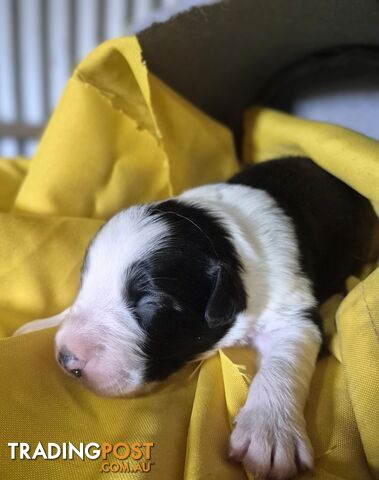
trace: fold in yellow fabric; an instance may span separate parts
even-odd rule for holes
[[[238,170],[231,133],[227,129],[199,111],[148,72],[136,38],[109,41],[96,49],[76,69],[48,125],[32,160],[0,160],[0,407],[0,479],[87,479],[104,478],[195,479],[210,478],[234,480],[247,478],[243,468],[227,460],[227,445],[233,417],[244,402],[249,380],[255,372],[255,356],[247,350],[233,349],[222,352],[198,365],[189,365],[150,394],[142,397],[110,399],[97,397],[63,374],[54,361],[53,342],[54,328],[17,337],[10,336],[22,323],[52,315],[66,308],[73,300],[78,289],[80,266],[88,242],[103,222],[116,212],[131,205],[164,198],[196,185],[225,180]],[[312,385],[306,415],[316,457],[315,479],[378,479],[379,463],[378,417],[379,389],[379,298],[379,271],[373,269],[364,280],[349,279],[350,292],[344,299],[333,297],[323,308],[330,353],[320,359]],[[263,109],[247,115],[245,129],[245,153],[247,161],[259,161],[289,153],[304,153],[375,202],[379,198],[379,145],[374,141],[336,127],[312,123]],[[19,458],[19,447],[14,461],[11,457],[11,442],[29,444],[31,457],[40,443],[47,450],[49,443],[63,444],[113,444],[152,443],[149,472],[131,473],[136,462],[129,458],[121,460],[111,455],[93,459],[76,455],[72,460],[60,457],[54,460]]]

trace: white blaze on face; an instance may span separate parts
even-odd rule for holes
[[[86,263],[82,277],[82,285],[76,300],[66,316],[56,336],[56,348],[57,358],[66,371],[80,378],[87,387],[101,394],[112,396],[134,393],[143,387],[144,357],[138,346],[143,341],[144,333],[136,321],[130,308],[126,305],[123,295],[128,267],[138,260],[145,258],[161,244],[167,236],[168,228],[164,222],[148,214],[148,206],[135,206],[114,216],[98,233],[89,248]]]

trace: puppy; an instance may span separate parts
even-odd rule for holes
[[[56,336],[56,357],[62,368],[96,393],[109,396],[136,394],[175,372],[187,363],[211,355],[219,349],[235,345],[243,345],[256,349],[260,356],[260,367],[251,384],[246,402],[236,418],[230,441],[230,456],[241,462],[259,478],[287,479],[313,466],[312,449],[307,435],[303,411],[321,342],[320,323],[317,308],[320,302],[339,289],[348,275],[357,272],[369,257],[377,218],[369,202],[346,185],[317,166],[310,159],[298,157],[273,160],[244,170],[228,182],[192,189],[173,199],[130,208],[115,215],[99,231],[89,245],[82,268],[80,289],[72,306],[57,316],[22,326],[17,334],[61,324]]]

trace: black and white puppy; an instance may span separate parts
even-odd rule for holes
[[[348,275],[357,271],[368,258],[372,244],[377,218],[369,202],[346,185],[314,164],[311,160],[299,157],[275,160],[252,167],[236,175],[229,182],[194,188],[173,199],[130,208],[115,215],[99,231],[89,246],[83,265],[79,292],[72,306],[56,317],[27,324],[17,334],[61,324],[56,336],[56,356],[61,366],[95,392],[109,396],[136,394],[173,373],[189,362],[209,356],[219,349],[234,345],[244,345],[256,349],[260,355],[260,367],[250,387],[247,402],[236,417],[230,443],[230,455],[243,463],[259,478],[287,479],[303,469],[312,469],[312,449],[307,434],[303,412],[321,341],[317,307],[321,301],[339,289]]]

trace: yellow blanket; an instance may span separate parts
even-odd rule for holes
[[[119,210],[133,204],[164,198],[196,185],[223,180],[238,170],[230,132],[186,102],[146,71],[136,38],[128,38],[104,43],[81,63],[71,79],[31,162],[22,160],[0,161],[0,473],[0,479],[82,479],[109,478],[195,480],[205,478],[234,480],[247,478],[244,469],[226,460],[230,421],[243,403],[247,390],[247,375],[253,375],[255,362],[253,353],[243,350],[226,351],[202,363],[200,367],[189,366],[149,396],[133,399],[107,399],[96,397],[61,372],[53,358],[53,328],[19,337],[9,337],[24,322],[58,313],[72,302],[78,287],[80,264],[88,241],[104,220]],[[310,436],[316,453],[315,479],[379,479],[379,269],[375,269],[362,281],[349,279],[350,292],[337,309],[341,298],[334,297],[323,308],[331,353],[319,361],[306,412]],[[340,128],[308,122],[266,110],[254,110],[246,116],[245,156],[247,161],[258,161],[288,153],[305,153],[375,202],[379,200],[379,146],[376,142]],[[21,459],[12,460],[10,442],[29,443],[31,456],[40,441],[47,450],[47,443],[110,443],[152,442],[151,459],[119,459],[112,452],[105,458],[66,459],[45,460],[41,454],[35,460]],[[142,466],[149,465],[150,473],[130,473]]]

